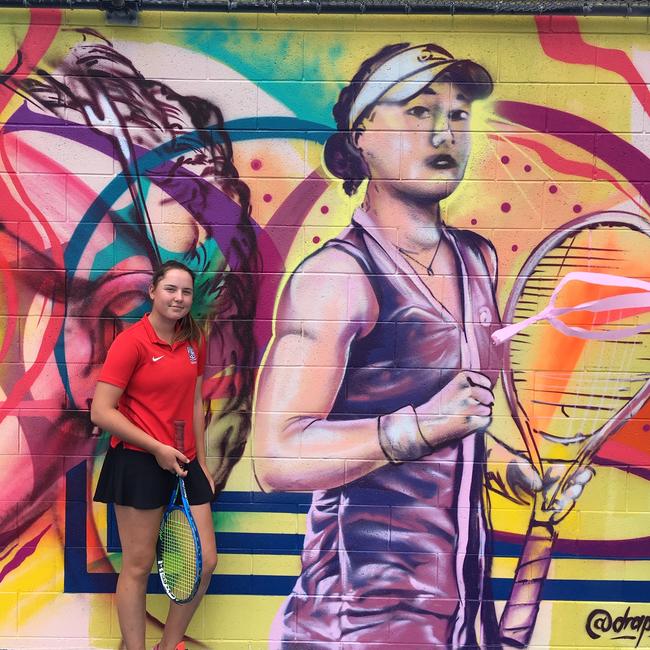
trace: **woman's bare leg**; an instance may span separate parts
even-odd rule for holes
[[[155,556],[156,540],[163,511],[163,508],[144,510],[126,506],[115,505],[115,510],[122,549],[122,568],[117,583],[116,596],[118,616],[123,639],[127,650],[145,650],[146,590],[147,582]]]
[[[212,514],[210,504],[203,504],[190,507],[197,526],[202,549],[202,560],[203,564],[201,580],[196,596],[188,603],[184,604],[171,603],[160,646],[160,650],[174,650],[176,646],[183,638],[193,615],[209,585],[210,579],[217,563],[217,554]]]

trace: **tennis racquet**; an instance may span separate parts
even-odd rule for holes
[[[161,522],[156,549],[158,572],[164,589],[169,598],[178,603],[188,603],[195,595],[198,589],[202,568],[202,557],[200,541],[197,528],[190,509],[183,478],[178,476],[177,482]],[[175,421],[176,448],[184,453],[184,421]]]
[[[493,335],[495,343],[506,343],[503,359],[503,384],[509,408],[528,450],[531,460],[543,478],[551,468],[564,470],[536,496],[524,547],[516,570],[512,590],[500,622],[500,634],[505,645],[527,647],[533,631],[557,533],[555,527],[567,512],[554,516],[576,476],[587,466],[603,444],[640,410],[650,395],[650,232],[648,221],[637,215],[621,212],[602,212],[575,219],[543,240],[528,258],[515,281],[502,318],[509,325]]]

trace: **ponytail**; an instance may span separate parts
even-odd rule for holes
[[[198,344],[201,343],[204,337],[204,333],[196,321],[190,313],[189,313],[179,320],[177,329],[174,336],[173,342],[186,342],[184,341],[194,342]]]

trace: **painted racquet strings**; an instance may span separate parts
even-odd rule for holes
[[[625,213],[601,213],[579,218],[551,234],[533,251],[515,280],[504,314],[504,322],[511,323],[493,337],[496,342],[509,340],[504,358],[503,382],[508,404],[533,461],[541,473],[554,461],[567,465],[563,476],[540,504],[537,497],[519,563],[511,592],[500,621],[500,636],[509,646],[528,647],[535,625],[544,583],[549,569],[556,532],[552,523],[541,512],[551,508],[576,469],[588,463],[605,441],[640,410],[650,393],[650,333],[648,329],[648,277],[650,273],[650,231],[645,219]]]
[[[544,460],[569,462],[571,466],[588,462],[607,435],[620,427],[645,401],[650,375],[650,354],[649,309],[643,304],[648,295],[642,278],[650,276],[650,239],[645,221],[631,214],[623,220],[602,213],[600,222],[591,217],[584,224],[559,233],[536,252],[526,264],[528,272],[517,279],[503,320],[518,323],[544,311],[554,295],[555,308],[566,313],[556,317],[564,326],[562,331],[550,320],[540,320],[516,333],[510,341],[507,363],[510,371],[504,380],[508,401],[519,422],[532,458],[545,465]],[[598,283],[598,274],[602,274],[603,284]],[[624,307],[604,309],[617,304]]]

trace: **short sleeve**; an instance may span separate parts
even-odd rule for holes
[[[121,388],[125,388],[137,366],[139,359],[138,349],[136,343],[129,337],[118,336],[114,341],[109,349],[107,356],[99,376],[98,380]]]

